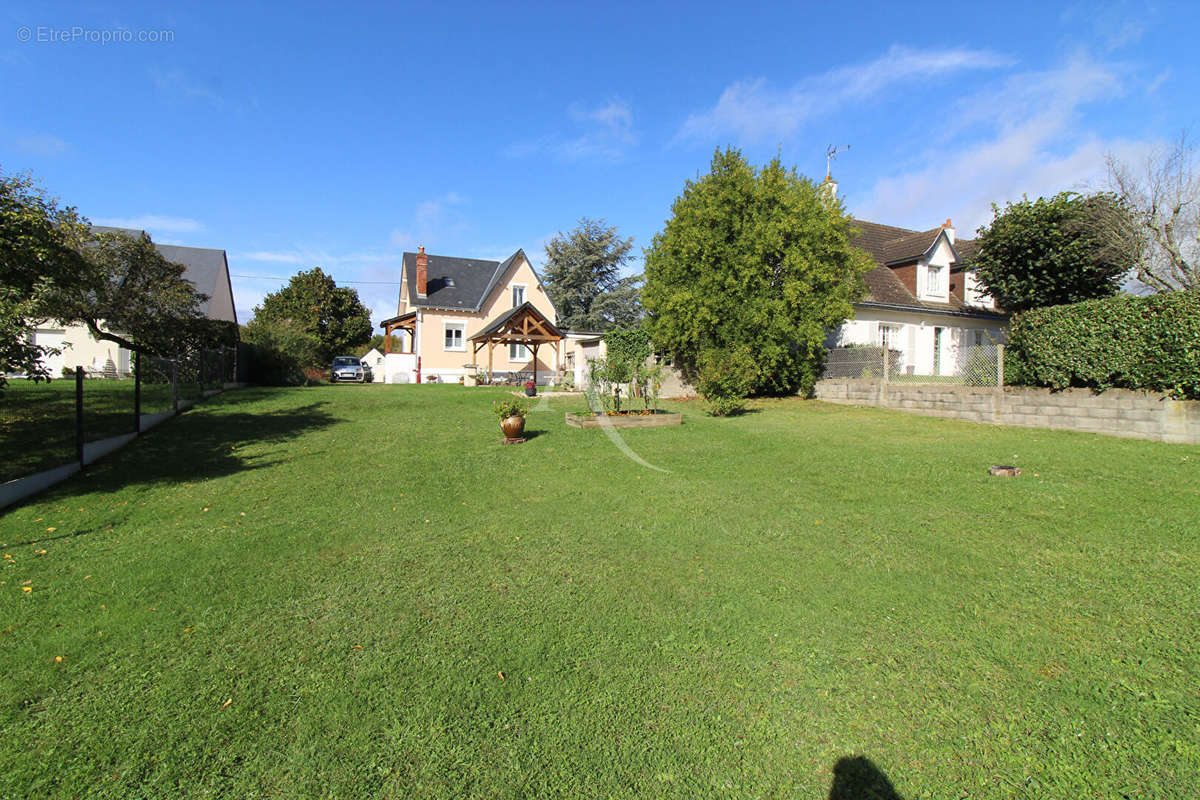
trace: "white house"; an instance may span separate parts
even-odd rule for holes
[[[372,382],[379,383],[386,383],[386,363],[385,354],[377,348],[372,348],[360,358],[361,363],[371,370]]]
[[[830,335],[828,346],[873,345],[900,351],[903,371],[918,375],[953,375],[961,368],[966,348],[991,342],[1003,343],[1007,337],[1008,315],[996,308],[993,300],[986,296],[970,265],[979,248],[975,240],[957,238],[950,218],[939,226],[922,232],[855,219],[853,225],[858,231],[854,244],[869,253],[877,265],[865,277],[868,297],[854,305],[855,316]],[[837,183],[827,176],[823,186],[836,195]]]

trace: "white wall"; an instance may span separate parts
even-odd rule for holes
[[[967,305],[984,308],[995,308],[994,299],[983,294],[985,287],[976,275],[974,270],[966,270],[964,274],[964,300]]]
[[[98,370],[103,369],[106,361],[111,359],[119,375],[124,376],[131,374],[132,359],[129,351],[112,342],[95,339],[84,325],[62,326],[51,320],[34,331],[32,337],[35,344],[60,348],[62,353],[44,357],[42,362],[47,367],[52,378],[62,377],[62,367],[74,369],[79,366]]]

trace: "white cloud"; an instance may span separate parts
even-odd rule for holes
[[[568,106],[567,114],[574,126],[571,133],[555,133],[533,140],[518,142],[506,148],[505,154],[511,157],[524,157],[545,153],[561,161],[572,162],[590,159],[619,162],[639,141],[634,126],[632,106],[617,97],[602,106],[590,108],[577,103]]]
[[[454,191],[450,191],[440,196],[422,201],[415,208],[411,219],[407,224],[392,231],[390,239],[392,245],[403,249],[424,246],[428,248],[447,241],[451,241],[461,235],[469,227],[461,209],[467,202],[466,198]]]
[[[39,156],[53,156],[68,152],[71,148],[67,142],[53,135],[43,134],[20,137],[15,142],[16,148],[21,152]]]
[[[202,100],[218,106],[224,105],[224,99],[217,89],[215,80],[207,84],[199,82],[180,69],[165,70],[158,68],[151,68],[150,72],[153,84],[158,91],[171,97],[195,100]]]
[[[194,219],[152,214],[144,214],[139,216],[129,217],[99,218],[91,220],[97,225],[115,227],[129,228],[145,230],[153,236],[156,232],[177,233],[189,233],[202,230],[205,225]]]
[[[293,251],[285,252],[263,251],[253,251],[237,254],[242,258],[254,261],[274,263],[293,264],[303,263],[307,259],[298,252]]]
[[[1148,85],[1146,89],[1147,93],[1152,94],[1158,91],[1170,78],[1172,73],[1171,69],[1168,68],[1159,73]]]
[[[861,219],[921,229],[931,227],[951,215],[961,236],[972,237],[975,229],[991,220],[991,205],[1070,190],[1095,188],[1105,173],[1105,154],[1112,152],[1122,159],[1134,159],[1150,148],[1151,143],[1104,139],[1084,128],[1081,111],[1089,105],[1111,102],[1126,92],[1119,74],[1112,68],[1078,55],[1058,69],[1014,75],[997,88],[981,91],[962,100],[950,115],[956,125],[946,129],[946,137],[919,157],[914,168],[879,179],[852,211]]]
[[[371,262],[392,260],[392,256],[382,252],[364,251],[355,251],[344,253],[336,253],[320,248],[297,247],[296,249],[279,251],[252,251],[229,254],[231,259],[245,260],[269,263],[302,265],[306,267],[332,267],[362,264]]]
[[[709,140],[716,136],[731,135],[740,141],[756,142],[774,138],[786,138],[796,134],[811,118],[836,111],[853,102],[870,99],[894,84],[961,71],[995,68],[1010,65],[1012,59],[989,51],[958,48],[943,50],[914,50],[894,45],[884,56],[866,63],[837,68],[822,74],[806,77],[791,87],[783,89],[774,88],[763,79],[734,82],[725,89],[713,108],[687,118],[675,140]]]

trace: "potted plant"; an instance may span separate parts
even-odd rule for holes
[[[524,431],[525,421],[525,415],[528,410],[527,404],[518,399],[506,399],[498,401],[493,401],[493,409],[500,420],[501,427],[507,440],[520,439]]]
[[[536,386],[535,382],[531,379],[524,382],[524,388],[526,396],[532,397],[536,395]]]

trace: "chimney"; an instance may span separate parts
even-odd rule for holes
[[[821,192],[827,194],[827,195],[831,201],[836,200],[837,196],[838,184],[831,176],[828,172],[823,181],[818,187]]]
[[[420,246],[419,251],[416,257],[416,271],[415,275],[416,285],[416,290],[418,297],[422,298],[426,297],[428,281],[428,272],[427,255],[425,254],[424,247]]]
[[[949,240],[952,245],[955,243],[955,230],[949,217],[941,227],[945,230]]]

